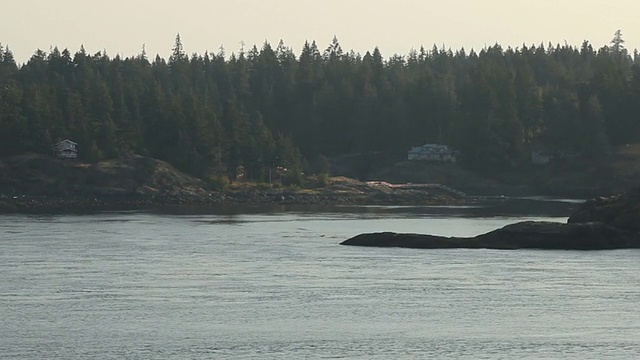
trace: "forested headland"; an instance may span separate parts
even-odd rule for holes
[[[307,41],[298,56],[281,41],[275,48],[268,43],[228,55],[224,52],[186,55],[178,35],[171,56],[166,60],[158,56],[149,60],[144,50],[136,57],[110,57],[105,51],[90,55],[82,48],[74,53],[67,49],[37,50],[25,64],[17,64],[9,48],[0,46],[0,157],[32,153],[50,154],[55,141],[68,138],[78,143],[80,159],[91,162],[133,153],[164,160],[186,172],[204,178],[213,176],[235,178],[240,170],[254,180],[265,180],[271,168],[284,167],[294,174],[326,171],[324,157],[371,152],[403,152],[428,142],[447,144],[460,151],[461,164],[472,168],[503,169],[529,162],[532,148],[596,159],[620,144],[640,142],[640,56],[627,50],[619,30],[609,45],[596,49],[586,40],[579,48],[569,44],[527,45],[506,49],[497,44],[478,51],[437,47],[412,51],[407,55],[394,55],[385,59],[377,48],[363,54],[343,50],[336,37],[326,48]]]

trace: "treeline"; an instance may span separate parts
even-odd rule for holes
[[[586,40],[579,49],[570,45],[525,46],[505,49],[496,44],[478,52],[438,48],[414,50],[405,56],[395,55],[385,60],[377,48],[363,55],[343,51],[337,39],[322,51],[315,42],[305,43],[299,56],[281,42],[275,49],[268,43],[227,57],[223,50],[216,54],[186,55],[178,35],[170,59],[148,59],[144,51],[134,58],[109,57],[106,53],[87,54],[83,47],[73,55],[67,50],[37,51],[26,64],[18,67],[9,49],[0,48],[0,157],[28,152],[48,153],[56,140],[68,138],[78,142],[81,157],[93,161],[132,152],[163,159],[196,176],[229,175],[233,180],[241,168],[251,178],[264,179],[271,168],[282,166],[297,174],[304,168],[311,171],[319,170],[317,158],[373,151],[404,151],[427,142],[448,144],[461,151],[461,157],[467,164],[489,169],[517,165],[528,161],[532,147],[593,157],[608,153],[612,146],[640,141],[640,65],[638,53],[628,54],[619,30],[609,45],[596,50]]]

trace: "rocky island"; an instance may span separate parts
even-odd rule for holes
[[[640,188],[612,197],[595,199],[587,202],[570,217],[567,223],[539,222],[528,221],[509,225],[488,233],[469,238],[436,236],[419,234],[381,233],[360,234],[341,243],[342,245],[382,247],[396,247],[426,249],[461,248],[476,249],[480,248],[509,250],[514,249],[586,250],[603,250],[633,248],[640,248]]]

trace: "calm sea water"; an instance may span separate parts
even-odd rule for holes
[[[384,249],[337,246],[340,241],[362,232],[397,231],[461,236],[478,234],[519,220],[523,217],[472,217],[457,215],[455,209],[386,208],[371,207],[304,211],[241,211],[194,215],[135,213],[106,213],[90,215],[0,215],[0,359],[290,359],[313,358],[394,359],[407,358],[516,359],[628,359],[640,357],[640,272],[640,250],[588,252],[558,251],[436,250]],[[567,218],[528,217],[561,222]]]

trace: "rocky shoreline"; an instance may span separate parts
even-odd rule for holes
[[[139,210],[182,206],[253,205],[447,205],[465,203],[461,197],[436,188],[423,189],[417,188],[406,189],[367,183],[343,177],[330,178],[322,184],[310,180],[308,187],[288,187],[279,183],[265,184],[240,182],[229,184],[222,190],[213,190],[214,186],[202,180],[185,175],[165,162],[136,155],[127,155],[120,158],[93,164],[66,161],[39,155],[24,155],[0,160],[0,213],[23,212],[91,211],[110,210]]]
[[[381,195],[377,193],[348,193],[326,189],[320,192],[280,191],[251,190],[228,192],[214,192],[199,196],[171,195],[142,196],[138,195],[126,196],[62,197],[48,196],[16,196],[0,198],[0,213],[68,212],[116,211],[160,209],[186,206],[203,208],[224,205],[453,205],[465,203],[463,199],[453,197],[423,193],[419,196],[415,196],[405,193]]]
[[[640,248],[640,237],[635,233],[612,227],[602,223],[591,223],[567,224],[548,222],[533,222],[529,221],[512,224],[485,234],[470,238],[458,237],[445,237],[429,235],[415,234],[382,233],[362,234],[342,242],[341,245],[380,247],[395,247],[425,249],[449,249],[453,248],[510,250],[525,249],[570,250],[606,250],[628,248]]]
[[[569,219],[567,223],[537,222],[522,222],[506,226],[488,233],[469,238],[447,237],[419,234],[385,233],[371,233],[361,234],[344,241],[340,245],[379,247],[397,247],[423,249],[447,249],[454,248],[477,249],[481,248],[506,250],[523,249],[567,250],[603,250],[640,248],[640,188],[629,192],[607,198],[594,199],[581,206]]]
[[[114,211],[139,210],[178,207],[183,206],[206,207],[220,205],[231,205],[240,204],[253,205],[276,204],[341,204],[350,202],[348,198],[312,198],[273,197],[261,196],[254,198],[248,198],[213,194],[209,197],[192,197],[122,198],[60,198],[48,197],[30,198],[30,197],[0,200],[0,213],[45,212],[63,212],[72,211],[76,212],[93,211]]]

